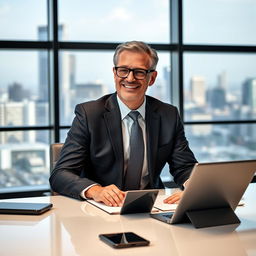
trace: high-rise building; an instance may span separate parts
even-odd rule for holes
[[[48,60],[49,60],[48,56],[49,56],[48,52],[44,51],[40,51],[39,54],[39,95],[39,100],[42,101],[48,101],[49,97],[49,91],[48,70]],[[69,89],[70,80],[69,75],[70,77],[69,67],[70,63],[69,62],[69,55],[66,53],[60,52],[59,57],[59,81],[61,85],[63,85],[64,88]],[[40,41],[44,41],[48,40],[48,27],[46,26],[39,26],[38,29],[38,37]],[[61,40],[65,40],[67,39],[67,35],[66,28],[64,25],[59,25],[58,28],[58,37],[61,42]]]
[[[8,95],[9,101],[21,102],[22,101],[25,99],[29,99],[30,97],[30,93],[27,89],[26,91],[21,84],[16,82],[14,83],[9,85],[8,88]]]
[[[211,125],[192,125],[190,128],[193,136],[207,136],[211,134],[213,129],[213,126]],[[196,113],[191,115],[191,120],[194,121],[210,121],[212,120],[212,116],[211,114],[203,113]]]
[[[219,74],[217,80],[218,78],[218,87],[223,88],[225,90],[227,90],[227,73],[228,72],[224,71]]]
[[[171,68],[170,66],[166,66],[165,68],[164,66],[163,72],[164,84],[165,82],[164,86],[165,90],[163,101],[170,102],[171,102],[171,100],[173,96],[171,92],[171,80],[170,82],[171,74]]]
[[[198,76],[194,76],[191,78],[190,85],[191,99],[195,104],[200,106],[205,105],[206,101],[205,83],[205,81],[204,77]]]
[[[35,102],[29,101],[24,101],[22,102],[10,102],[0,103],[0,125],[3,126],[31,126],[35,125]],[[35,131],[31,131],[27,132],[23,131],[18,131],[12,132],[0,133],[0,143],[4,143],[25,142],[35,142]]]
[[[66,123],[70,116],[73,111],[71,103],[72,101],[72,95],[71,91],[75,86],[75,56],[68,53],[69,52],[61,51],[59,53],[59,73],[60,95],[60,99],[61,113],[60,117],[62,121],[62,123]],[[50,88],[49,84],[47,64],[49,59],[48,56],[48,52],[39,52],[39,101],[44,102],[49,102],[49,88]],[[58,38],[60,41],[67,40],[67,31],[66,26],[62,24],[58,26]],[[48,40],[48,28],[45,26],[40,26],[38,29],[38,36],[40,40]]]
[[[256,114],[256,78],[250,78],[245,81],[242,86],[242,104],[250,107],[250,109],[252,113]]]
[[[75,55],[69,55],[69,59],[70,73],[69,80],[70,78],[70,88],[73,89],[75,88],[76,81],[75,76],[76,64],[76,60]]]
[[[31,143],[22,142],[24,143],[14,144],[10,143],[0,144],[0,160],[5,160],[0,162],[0,170],[8,170],[13,169],[13,172],[15,172],[15,177],[22,181],[22,184],[28,184],[33,181],[33,175],[27,175],[27,172],[36,173],[41,172],[45,174],[41,176],[37,176],[37,178],[41,184],[47,184],[40,181],[47,177],[46,171],[49,167],[50,160],[49,159],[49,148],[48,144],[42,143],[37,143],[32,146],[31,147]]]
[[[50,121],[49,114],[49,104],[46,102],[36,102],[35,112],[36,114],[36,125],[40,126],[49,125]],[[44,130],[38,130],[36,133],[36,141],[38,142],[42,142],[48,144],[49,140],[49,132],[48,132]]]
[[[99,83],[87,83],[83,84],[76,84],[75,96],[76,100],[77,98],[82,99],[83,102],[85,100],[96,99],[102,96],[103,94],[103,84]]]
[[[39,91],[38,93],[39,97],[39,101],[46,102],[48,102],[48,92],[49,88],[48,83],[48,52],[46,51],[39,51]],[[40,41],[44,41],[48,39],[48,27],[46,26],[42,26],[38,27],[38,37]]]
[[[243,83],[242,88],[242,103],[243,107],[246,111],[246,115],[243,115],[244,118],[249,119],[255,119],[256,117],[256,78],[249,78]],[[244,125],[243,131],[244,135],[248,137],[250,141],[252,141],[256,140],[256,130],[255,126],[249,125]]]
[[[216,87],[214,87],[211,91],[210,89],[209,94],[210,104],[213,109],[224,109],[226,105],[226,93],[225,89],[218,86]]]

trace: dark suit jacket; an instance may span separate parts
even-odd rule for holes
[[[90,185],[95,183],[99,183],[103,186],[114,184],[121,189],[123,185],[124,159],[121,120],[120,110],[117,102],[116,93],[102,97],[95,101],[88,102],[77,105],[75,111],[76,116],[69,132],[61,153],[60,158],[50,178],[50,183],[53,190],[61,194],[81,199],[80,195],[81,191]],[[192,168],[195,164],[196,160],[188,145],[187,141],[184,134],[184,130],[176,107],[169,105],[146,95],[146,125],[148,170],[150,178],[149,188],[163,188],[163,184],[160,178],[161,171],[167,162],[170,167],[170,172],[173,176],[176,183],[181,186],[189,176]]]

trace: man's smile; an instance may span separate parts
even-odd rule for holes
[[[136,89],[140,87],[140,85],[134,84],[132,84],[122,83],[122,86],[128,89]]]

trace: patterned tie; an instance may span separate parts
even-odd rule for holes
[[[125,178],[124,186],[124,190],[135,190],[140,188],[140,183],[143,164],[144,158],[144,144],[142,130],[138,122],[138,116],[140,115],[138,111],[132,111],[127,115],[133,119],[133,123],[131,128],[130,145],[130,156],[128,162]]]

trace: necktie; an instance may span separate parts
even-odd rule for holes
[[[128,115],[133,119],[133,123],[131,128],[130,145],[130,156],[128,162],[125,178],[124,186],[124,190],[135,190],[140,188],[140,183],[143,164],[144,158],[144,144],[142,130],[138,122],[138,116],[140,115],[138,111],[131,111]]]

